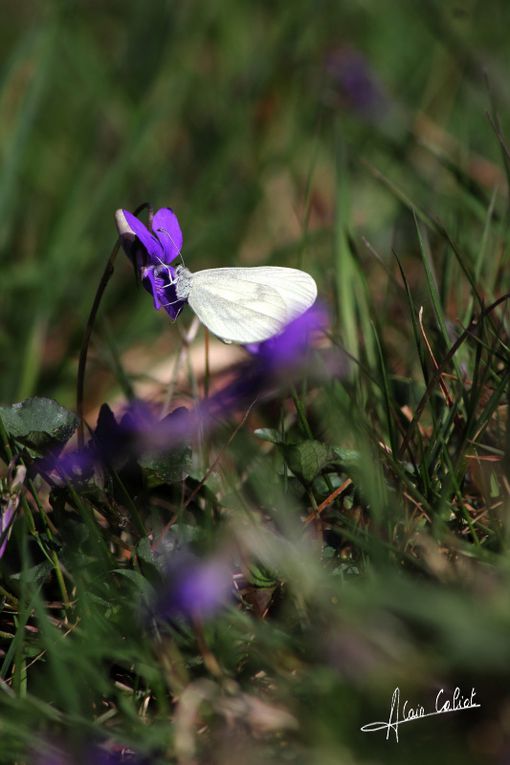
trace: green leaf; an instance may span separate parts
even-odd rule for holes
[[[0,416],[7,434],[35,452],[40,453],[52,447],[61,447],[67,442],[77,428],[79,422],[76,415],[52,399],[39,397],[33,397],[7,407],[0,407]]]
[[[170,450],[146,453],[139,459],[139,463],[144,470],[149,481],[154,485],[161,483],[175,483],[183,480],[190,473],[192,452],[188,445]]]
[[[266,568],[264,566],[253,563],[249,568],[249,582],[260,588],[268,588],[275,587],[278,582],[277,577]]]
[[[136,547],[137,554],[142,560],[150,563],[154,563],[154,556],[152,550],[150,541],[147,537],[143,537],[139,542]]]
[[[329,448],[321,442],[314,440],[305,440],[298,444],[283,446],[283,453],[288,466],[293,473],[307,483],[311,482],[318,474],[331,460],[331,452]]]
[[[111,572],[121,576],[132,582],[140,592],[144,593],[149,593],[151,589],[151,586],[146,577],[145,577],[139,572],[131,569],[123,568],[116,568]]]
[[[18,572],[11,575],[9,579],[16,580],[21,580],[22,575],[26,578],[26,582],[32,586],[37,586],[43,583],[51,573],[52,569],[52,564],[47,560],[45,560],[40,563],[33,566],[27,569],[23,572]]]
[[[255,430],[254,431],[254,435],[261,440],[264,441],[276,444],[283,444],[282,436],[281,432],[276,429],[270,428],[260,428]]]
[[[353,450],[340,447],[333,447],[332,450],[334,457],[346,468],[352,467],[359,466],[361,458],[360,452]]]

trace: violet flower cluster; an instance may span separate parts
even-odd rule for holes
[[[136,462],[146,453],[168,450],[188,442],[197,431],[199,422],[186,408],[180,407],[162,419],[158,418],[153,408],[143,401],[134,399],[125,409],[119,420],[107,404],[103,404],[100,409],[96,427],[89,442],[82,448],[63,452],[57,455],[51,454],[34,462],[34,469],[50,480],[54,474],[71,481],[77,481],[90,478],[96,468],[120,470],[130,463]]]
[[[174,321],[187,302],[177,298],[175,286],[175,270],[171,265],[181,252],[183,241],[182,231],[175,213],[169,208],[160,208],[151,218],[150,223],[152,232],[134,215],[127,210],[119,210],[115,216],[123,248],[140,276],[144,287],[153,297],[154,309],[159,310],[163,307]]]
[[[327,316],[320,306],[315,306],[288,324],[282,333],[262,343],[247,346],[248,359],[237,366],[233,380],[210,397],[199,402],[191,411],[181,406],[160,420],[152,407],[142,401],[131,401],[119,421],[106,403],[101,407],[96,428],[90,441],[84,448],[45,458],[39,461],[37,467],[40,473],[51,475],[54,470],[62,477],[71,480],[88,478],[96,467],[120,469],[131,460],[138,461],[144,454],[161,452],[192,442],[198,434],[211,431],[219,421],[245,409],[257,399],[263,399],[300,376],[305,366],[310,372],[310,354],[312,337],[326,328]]]

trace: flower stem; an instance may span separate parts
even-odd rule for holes
[[[79,448],[83,448],[84,444],[84,428],[83,407],[85,374],[88,350],[90,340],[101,301],[107,285],[113,273],[115,259],[121,244],[119,237],[112,250],[99,283],[89,316],[87,321],[80,351],[77,379],[77,400],[76,405],[77,411],[80,421],[78,433],[78,444]],[[152,209],[148,203],[144,203],[135,210],[134,215],[139,215],[144,208]]]

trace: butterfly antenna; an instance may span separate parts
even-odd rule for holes
[[[182,254],[182,247],[178,248],[174,239],[170,233],[167,229],[161,229],[167,235],[177,252],[176,258],[180,258],[183,265],[185,265],[184,260]]]

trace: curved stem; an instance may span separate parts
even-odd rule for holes
[[[80,449],[84,447],[84,423],[83,410],[85,375],[87,358],[89,345],[100,303],[108,283],[114,271],[114,262],[122,241],[118,238],[115,244],[108,260],[97,290],[87,322],[84,335],[81,346],[79,360],[77,378],[77,397],[76,404],[77,412],[80,422],[78,432],[78,445]],[[135,209],[134,215],[137,216],[147,207],[151,213],[152,209],[149,203],[144,203]]]
[[[78,445],[80,449],[84,447],[84,415],[83,411],[84,391],[85,373],[89,344],[101,300],[107,285],[114,271],[114,262],[120,246],[120,239],[118,239],[111,253],[100,281],[87,322],[84,335],[81,346],[79,360],[77,378],[77,401],[76,399],[77,413],[79,418]]]

